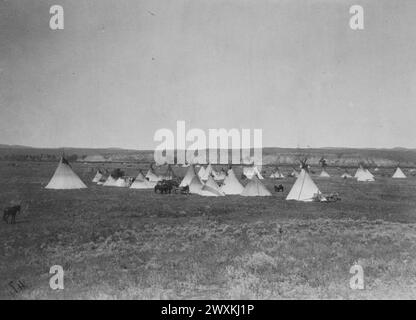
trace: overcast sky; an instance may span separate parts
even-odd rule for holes
[[[155,130],[162,128],[176,129],[176,120],[185,120],[188,128],[263,128],[263,146],[292,147],[320,146],[347,147],[416,147],[416,0],[362,0],[251,0],[166,0],[162,1],[110,0],[47,1],[39,0],[0,0],[0,143],[50,147],[120,147],[151,150],[160,143],[152,141]],[[349,28],[349,7],[354,4],[363,5],[365,12],[365,30],[355,32]],[[64,7],[65,29],[56,31],[49,30],[49,6],[59,4]]]

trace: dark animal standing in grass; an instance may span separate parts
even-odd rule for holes
[[[275,184],[274,187],[275,192],[283,192],[284,190],[284,188],[282,184],[281,184],[277,186]]]
[[[165,194],[169,193],[169,194],[171,193],[174,186],[174,183],[171,181],[165,180],[161,180],[163,181],[159,181],[154,188],[155,193],[159,192],[158,191],[162,194],[165,193]]]
[[[3,219],[8,225],[9,221],[9,215],[11,218],[10,223],[15,225],[16,215],[18,212],[19,214],[21,210],[21,206],[19,205],[14,205],[16,206],[6,207],[4,210]]]
[[[188,186],[181,187],[180,191],[181,191],[182,194],[189,194],[189,186],[187,185]]]

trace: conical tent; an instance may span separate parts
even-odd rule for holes
[[[100,171],[99,169],[96,174],[92,180],[92,182],[96,183],[100,181],[103,176],[103,175]]]
[[[257,178],[262,180],[264,179],[257,167],[257,166],[254,165],[250,167],[244,167],[243,169],[243,173],[248,179],[252,179],[255,176],[257,176]]]
[[[315,197],[320,194],[320,191],[316,185],[313,181],[308,173],[305,169],[302,169],[297,179],[291,189],[285,200],[310,201],[314,201]]]
[[[145,177],[146,178],[151,182],[156,182],[160,181],[160,178],[157,176],[152,167],[151,166]]]
[[[392,177],[393,178],[400,178],[398,179],[402,178],[400,179],[406,178],[406,176],[400,168],[401,167],[397,167],[397,168],[395,172]]]
[[[221,191],[228,195],[234,195],[241,194],[244,189],[243,185],[241,184],[235,175],[233,169],[229,169],[225,178],[222,186],[221,187]]]
[[[364,169],[361,167],[357,170],[356,177],[357,181],[362,182],[371,182],[375,181],[374,176],[370,173],[368,169]]]
[[[104,183],[103,186],[116,186],[117,182],[117,180],[112,177],[111,174],[110,174],[107,179]]]
[[[226,195],[220,190],[220,188],[214,180],[212,176],[209,176],[207,181],[203,187],[202,188],[199,194],[202,196],[222,196]]]
[[[100,181],[97,182],[97,185],[102,185],[106,182],[107,178],[103,175],[100,180]]]
[[[365,169],[366,174],[367,174],[369,177],[374,178],[374,175],[367,169]]]
[[[271,194],[269,191],[263,184],[255,174],[245,187],[241,194],[241,196],[271,196]]]
[[[200,179],[198,175],[195,175],[192,179],[190,183],[189,184],[189,192],[195,194],[200,194],[201,191],[203,187],[203,184]]]
[[[189,166],[185,175],[181,182],[180,187],[184,187],[189,185],[191,182],[194,176],[196,176],[195,169],[194,165],[190,165],[192,166]]]
[[[323,169],[320,175],[320,177],[326,177],[324,178],[330,177],[330,176],[325,169]]]
[[[131,184],[130,188],[133,189],[153,189],[157,183],[158,182],[151,182],[146,179],[147,178],[142,179],[138,179],[136,178],[134,182]]]
[[[211,164],[208,164],[208,165],[205,169],[202,175],[201,177],[200,175],[201,180],[206,181],[207,181],[209,177],[213,175],[213,171],[214,171]]]
[[[204,166],[201,166],[198,172],[198,175],[200,179],[205,175],[205,170]]]
[[[146,179],[142,171],[140,170],[136,178],[134,179],[137,180],[141,181],[146,180]]]
[[[82,189],[87,187],[73,170],[67,160],[63,157],[61,157],[60,161],[56,170],[54,174],[48,184],[45,188],[48,189]]]
[[[124,178],[120,177],[116,180],[115,186],[118,187],[129,187],[129,184]]]
[[[283,179],[284,177],[284,175],[280,172],[279,168],[276,168],[274,172],[270,175],[270,178],[279,179]]]
[[[357,178],[364,173],[365,173],[365,171],[361,165],[360,165],[356,172],[354,176],[354,178]]]

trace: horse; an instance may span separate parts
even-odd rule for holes
[[[16,214],[21,212],[21,205],[14,205],[16,206],[6,207],[4,210],[3,219],[8,225],[9,223],[9,217],[11,217],[10,223],[13,224],[15,224],[16,216]]]
[[[168,181],[162,180],[164,181],[160,181],[155,185],[154,190],[154,192],[157,193],[158,191],[162,194],[166,193],[171,193],[172,186],[171,185],[166,182]]]
[[[181,187],[180,190],[181,194],[189,194],[189,186],[187,185],[188,186]]]
[[[282,184],[278,185],[279,186],[275,185],[274,186],[274,191],[277,192],[283,192],[284,190],[284,188]]]

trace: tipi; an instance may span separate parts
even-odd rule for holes
[[[114,178],[113,178],[111,174],[110,174],[107,179],[103,184],[103,186],[116,186],[117,180]]]
[[[330,177],[330,176],[325,169],[323,169],[320,175],[320,177],[325,177],[326,178]]]
[[[146,178],[151,182],[158,182],[160,179],[156,174],[154,171],[152,166],[151,165],[145,177]]]
[[[202,188],[199,194],[202,196],[225,196],[224,192],[223,192],[214,180],[212,176],[210,175],[208,178],[207,182],[205,184]]]
[[[155,186],[157,182],[151,182],[146,179],[147,178],[140,179],[136,178],[134,182],[131,184],[130,189],[153,189]]]
[[[200,194],[201,191],[204,185],[203,184],[200,179],[198,175],[195,175],[192,179],[190,183],[189,184],[189,192],[192,193],[196,194]]]
[[[208,180],[210,176],[212,176],[214,171],[211,164],[209,163],[207,167],[205,169],[202,175],[200,175],[201,180],[206,181]],[[203,168],[202,166],[201,170]]]
[[[264,179],[257,167],[257,166],[254,165],[249,167],[244,167],[243,169],[243,173],[248,179],[252,179],[255,176],[259,177],[257,178],[262,180]]]
[[[196,176],[195,169],[194,165],[190,165],[188,168],[186,173],[184,177],[181,182],[180,187],[184,187],[189,185],[191,182],[194,176]]]
[[[255,174],[242,191],[241,196],[271,196],[271,194],[269,191],[263,184]]]
[[[301,171],[297,179],[291,189],[286,199],[286,200],[309,201],[314,201],[315,197],[321,193],[317,186],[313,181],[308,173],[305,169],[301,169]]]
[[[134,179],[137,180],[142,180],[140,181],[146,180],[146,179],[142,171],[143,170],[139,170],[139,172],[136,178]]]
[[[122,177],[119,177],[116,181],[115,186],[118,187],[129,187],[129,183]]]
[[[205,169],[203,165],[202,164],[198,172],[198,174],[199,178],[202,179],[202,178],[205,174]]]
[[[99,169],[96,174],[92,180],[92,182],[97,183],[100,181],[103,176],[103,175]]]
[[[227,173],[227,175],[224,180],[223,184],[221,187],[222,192],[223,192],[228,195],[234,195],[241,194],[244,189],[243,185],[241,184],[235,175],[235,174],[232,168],[230,168]]]
[[[276,167],[275,171],[270,175],[270,178],[279,179],[283,179],[284,177],[284,175],[280,172],[279,168]]]
[[[400,168],[401,167],[397,167],[397,168],[395,172],[392,177],[392,178],[396,178],[400,179],[407,178],[406,176]]]
[[[55,172],[48,184],[45,188],[48,189],[82,189],[87,187],[78,176],[72,169],[68,161],[62,156]]]
[[[371,182],[375,181],[374,177],[370,172],[368,169],[364,169],[361,165],[360,167],[355,174],[355,178],[360,182]]]

